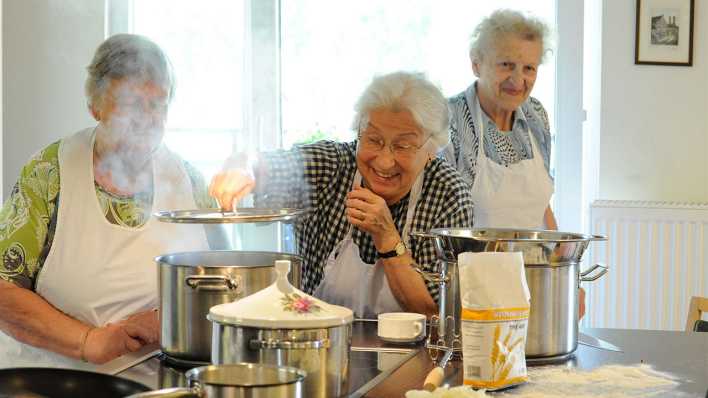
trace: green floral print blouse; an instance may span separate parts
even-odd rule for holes
[[[37,152],[23,168],[10,196],[6,201],[0,211],[0,252],[2,259],[0,266],[0,278],[28,289],[35,289],[35,277],[45,261],[53,241],[60,190],[60,179],[58,155],[60,140]],[[113,224],[135,228],[143,225],[149,220],[152,200],[152,194],[138,194],[129,197],[117,196],[104,190],[96,183],[95,188],[97,197],[106,219]],[[215,207],[216,203],[208,194],[204,179],[198,171],[188,163],[183,163],[191,181],[195,202],[199,208]]]

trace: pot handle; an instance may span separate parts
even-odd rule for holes
[[[309,341],[292,341],[270,340],[262,340],[252,339],[249,344],[250,348],[254,350],[263,349],[283,349],[287,350],[294,349],[311,349],[330,348],[330,340],[326,339]]]
[[[417,238],[428,239],[432,239],[433,241],[435,250],[438,257],[441,260],[452,263],[456,263],[456,258],[451,250],[446,249],[442,246],[444,246],[443,241],[440,236],[434,234],[423,232],[414,231],[409,233],[409,236]]]
[[[580,278],[579,278],[581,282],[587,282],[594,281],[598,279],[607,273],[609,269],[609,267],[599,264],[595,264],[588,269],[584,271],[580,272]],[[591,276],[586,276],[588,275],[598,268],[602,269],[596,274]]]
[[[190,275],[185,277],[185,284],[191,288],[197,290],[201,289],[212,290],[224,284],[228,290],[236,290],[239,286],[240,278],[222,275]]]
[[[412,231],[408,233],[410,236],[418,238],[431,239],[437,239],[437,236],[433,234],[428,233],[424,232]]]
[[[439,273],[425,271],[415,264],[411,264],[411,266],[414,270],[416,272],[421,275],[421,276],[425,281],[434,283],[449,282],[450,278],[449,276],[441,277]]]
[[[158,398],[156,397],[165,398],[199,398],[203,397],[202,390],[198,387],[188,388],[184,387],[180,388],[169,388],[135,394],[129,396],[126,398]]]

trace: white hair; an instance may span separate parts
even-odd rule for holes
[[[435,152],[449,143],[448,125],[449,121],[447,101],[438,88],[421,73],[399,71],[374,78],[355,104],[356,113],[353,124],[353,130],[360,131],[368,125],[370,111],[377,109],[385,109],[397,112],[405,109],[410,112],[414,120],[424,133],[430,135],[430,142],[434,146],[431,152]]]
[[[85,90],[89,105],[100,105],[100,100],[111,80],[127,78],[137,79],[138,81],[155,83],[167,89],[168,93],[168,99],[172,98],[174,90],[174,77],[170,61],[159,46],[144,36],[129,34],[118,34],[112,36],[103,42],[97,49],[91,63],[87,68],[88,74],[85,84]]]
[[[469,52],[470,61],[482,61],[484,54],[492,49],[502,36],[513,34],[525,40],[534,41],[540,41],[542,48],[542,60],[550,49],[551,34],[548,25],[539,18],[514,10],[504,9],[500,9],[493,12],[479,23],[472,34]]]

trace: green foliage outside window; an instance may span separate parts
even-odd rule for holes
[[[318,129],[301,139],[295,142],[295,145],[299,145],[310,144],[319,141],[327,139],[333,139],[332,134],[325,132],[318,128]]]

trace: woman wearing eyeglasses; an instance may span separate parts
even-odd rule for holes
[[[256,206],[307,207],[311,210],[303,221],[296,225],[297,246],[303,258],[303,289],[328,302],[349,307],[360,317],[372,317],[379,313],[404,310],[431,315],[438,311],[434,299],[438,293],[435,285],[424,281],[414,268],[432,271],[437,259],[431,241],[411,239],[410,232],[442,227],[468,227],[472,225],[472,201],[465,183],[455,169],[434,156],[448,141],[448,113],[446,100],[437,88],[419,74],[399,72],[375,78],[358,100],[353,128],[358,132],[358,139],[348,143],[325,141],[261,155],[254,170],[241,169],[236,161],[227,162],[226,168],[211,181],[210,192],[228,211],[234,202],[253,190]]]

